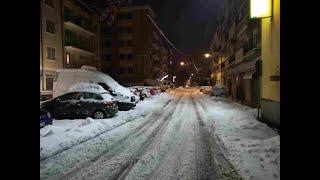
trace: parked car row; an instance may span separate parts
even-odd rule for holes
[[[162,87],[143,86],[132,86],[134,87],[130,87],[131,92],[132,92],[137,96],[141,99],[139,100],[145,100],[143,99],[148,98],[159,93],[164,92],[165,92],[165,89]]]
[[[58,70],[54,84],[53,98],[49,100],[45,101],[40,104],[40,128],[52,123],[52,119],[80,119],[88,117],[91,117],[95,119],[102,119],[115,116],[120,111],[126,111],[132,109],[139,101],[162,92],[165,92],[159,87],[143,87],[145,86],[137,87],[125,88],[106,74],[100,72],[90,67],[84,67],[80,69],[68,69]]]

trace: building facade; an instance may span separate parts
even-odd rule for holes
[[[101,53],[100,30],[99,16],[94,10],[85,5],[82,1],[72,0],[64,0],[64,11],[63,15],[64,23],[64,47],[65,51],[64,56],[64,68],[80,68],[84,65],[94,66],[100,70]]]
[[[262,29],[262,62],[261,85],[261,99],[260,101],[262,118],[280,127],[280,0],[273,0],[272,18],[264,18],[261,25]]]
[[[53,88],[54,77],[57,69],[66,68],[79,68],[84,65],[94,66],[100,70],[101,53],[100,30],[99,17],[98,13],[86,6],[82,1],[74,0],[41,0],[40,3],[41,8],[40,29],[40,93],[43,95],[51,95]]]
[[[168,74],[169,52],[162,42],[159,32],[153,24],[149,17],[153,18],[155,16],[153,11],[150,6],[128,6],[119,8],[115,23],[112,27],[108,27],[106,23],[102,25],[102,71],[114,77],[115,79],[124,84],[139,85],[143,84],[145,79],[158,79]]]
[[[57,69],[63,68],[63,50],[64,48],[62,38],[63,40],[63,21],[61,17],[62,10],[63,6],[63,0],[41,0],[40,3],[41,14],[40,23],[40,92],[43,94],[50,94],[53,88],[53,82],[55,73]]]
[[[223,83],[227,88],[231,98],[244,104],[259,108],[261,111],[261,119],[275,126],[280,127],[280,0],[273,0],[272,5],[273,16],[260,19],[250,19],[250,0],[228,0],[220,10],[218,25],[215,35],[210,47],[210,51],[214,52],[214,62],[212,65],[212,72],[211,76],[213,83]]]
[[[260,20],[256,20],[250,19],[250,0],[227,0],[220,10],[220,12],[217,29],[212,43],[210,49],[215,55],[215,62],[212,66],[212,72],[211,76],[213,83],[222,83],[227,87],[229,94],[232,99],[244,104],[252,106],[258,106],[259,102],[259,74],[256,67],[261,59],[261,24]]]

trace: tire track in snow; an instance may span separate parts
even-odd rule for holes
[[[204,111],[209,112],[209,111],[203,102],[199,101],[200,98],[198,98],[198,101],[193,101],[194,105],[201,129],[202,134],[204,138],[204,139],[209,146],[209,150],[211,155],[211,162],[213,163],[215,170],[216,168],[219,176],[219,179],[233,179],[231,180],[238,179],[243,179],[240,175],[236,169],[232,164],[224,155],[224,151],[220,148],[222,144],[221,140],[218,137],[214,132],[214,128],[210,128],[208,132],[206,125],[206,124],[201,116],[202,113],[198,112],[200,111]],[[224,147],[221,148],[225,149]],[[199,106],[196,105],[199,104]]]
[[[93,139],[97,138],[103,134],[104,134],[114,129],[122,126],[131,121],[133,121],[131,120],[129,121],[127,121],[111,128],[92,137],[84,140],[78,143],[71,146],[69,146],[60,150],[53,154],[49,156],[44,157],[40,157],[40,163],[61,153],[70,149],[75,146],[80,145],[89,141]],[[164,109],[166,106],[172,102],[172,99],[168,100],[160,109]],[[138,115],[140,116],[146,116],[149,114],[147,113],[143,114]]]
[[[150,143],[153,138],[159,131],[163,125],[165,121],[169,119],[172,115],[173,111],[174,111],[181,100],[183,96],[181,96],[171,104],[172,100],[168,102],[158,110],[154,113],[152,115],[146,123],[144,123],[137,128],[136,128],[134,132],[130,133],[126,136],[120,140],[100,156],[88,163],[58,178],[59,179],[68,179],[73,178],[77,179],[78,176],[83,177],[84,175],[93,176],[90,173],[91,166],[94,166],[97,171],[104,171],[104,169],[99,169],[99,167],[105,167],[105,163],[113,159],[114,161],[115,154],[120,153],[125,150],[127,144],[123,142],[127,142],[130,143],[130,140],[135,140],[133,139],[138,138],[148,131],[153,125],[159,121],[161,122],[148,136],[145,140],[140,146],[141,150],[137,152],[137,155],[131,155],[131,157],[136,157],[140,155],[143,151]],[[112,177],[107,179],[113,179],[121,176],[121,173],[127,169],[130,165],[134,164],[140,159],[134,158],[130,158],[129,161],[122,162],[121,167],[117,168],[117,172]],[[161,112],[165,109],[170,109],[165,115]]]
[[[168,129],[169,123],[172,123],[178,114],[179,117],[183,111],[183,106],[186,106],[187,103],[184,103],[185,99],[183,99],[178,105],[172,115],[170,121],[167,121],[165,126],[163,126],[154,139],[154,140],[150,145],[147,150],[139,159],[136,164],[133,165],[124,172],[122,174],[118,179],[133,179],[131,178],[130,178],[132,174],[132,170],[140,167],[144,165],[146,163],[150,162],[150,157],[151,155],[153,161],[155,158],[160,156],[161,159],[166,158],[166,154],[167,154],[166,150],[162,150],[163,146],[159,147],[159,142],[161,145],[161,142],[167,140],[166,132]],[[155,162],[157,165],[150,170],[150,166],[146,169],[143,170],[146,171],[150,171],[149,173],[143,172],[142,172],[138,175],[140,176],[145,173],[147,177],[142,177],[132,178],[135,179],[158,179],[154,177],[153,177],[155,173],[154,172],[162,165],[160,161],[160,163]],[[176,127],[174,133],[169,135],[171,140],[176,138],[177,133],[181,127],[181,123],[179,123]],[[164,148],[164,149],[168,148],[171,149],[172,145]]]

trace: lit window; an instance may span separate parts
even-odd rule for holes
[[[68,52],[66,55],[66,59],[68,66],[70,63],[70,54]]]

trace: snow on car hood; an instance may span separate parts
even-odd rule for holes
[[[121,85],[111,77],[108,75],[98,71],[95,72],[95,73],[98,78],[103,82],[100,83],[104,83],[108,85],[116,94],[120,94],[125,96],[129,96],[130,97],[135,95],[129,90],[130,89],[124,87]]]

